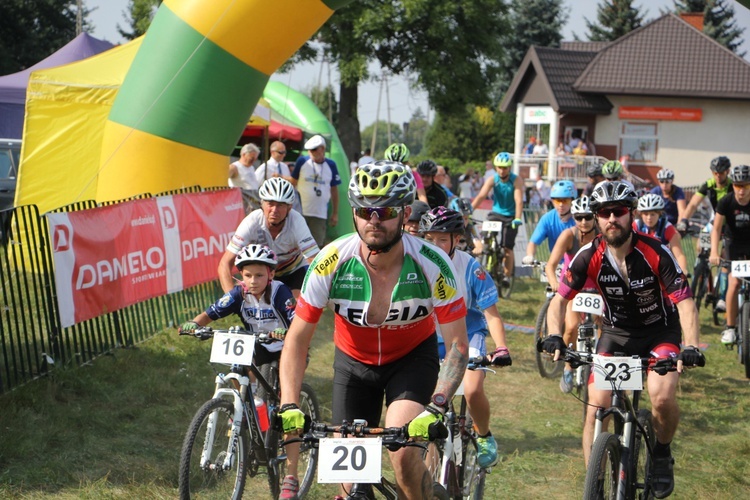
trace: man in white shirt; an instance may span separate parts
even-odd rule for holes
[[[258,190],[260,185],[256,177],[255,172],[254,163],[257,159],[260,152],[259,148],[253,143],[248,143],[243,146],[240,153],[240,159],[230,164],[228,168],[228,185],[231,187],[237,187],[242,190],[245,212],[247,213],[259,207]]]
[[[286,180],[290,181],[291,175],[288,165],[283,162],[286,152],[286,147],[284,143],[280,141],[276,141],[271,144],[270,149],[271,158],[267,162],[260,165],[255,171],[256,178],[260,186],[266,179],[274,177],[280,177]]]

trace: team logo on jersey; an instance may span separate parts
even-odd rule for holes
[[[441,300],[448,300],[456,296],[457,292],[455,288],[451,287],[448,283],[448,281],[442,273],[437,279],[433,291],[434,296]]]
[[[624,295],[624,290],[620,287],[605,287],[605,291],[607,294],[620,296]]]
[[[227,293],[219,299],[219,303],[218,301],[220,307],[226,307],[232,303],[233,301],[231,294]]]
[[[450,267],[446,261],[436,252],[426,244],[420,248],[420,254],[424,256],[436,265],[444,277],[452,281],[450,282],[454,284],[454,277]]]
[[[484,281],[486,280],[486,274],[485,270],[481,267],[479,267],[474,270],[475,277],[476,276],[479,280]]]
[[[334,270],[339,259],[338,248],[331,245],[325,249],[325,253],[321,252],[314,262],[313,266],[315,273],[321,276],[325,276],[331,274]]]
[[[296,308],[297,303],[293,296],[285,301],[285,309],[288,310],[292,310]]]

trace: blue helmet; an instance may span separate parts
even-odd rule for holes
[[[573,182],[569,180],[560,180],[555,183],[552,188],[549,196],[553,199],[558,198],[569,198],[574,199],[578,197],[577,191]]]
[[[464,216],[473,214],[473,208],[471,204],[471,200],[466,198],[453,198],[449,204],[449,208],[462,214]]]

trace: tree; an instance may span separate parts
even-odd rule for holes
[[[429,128],[429,124],[422,110],[418,107],[413,113],[409,121],[404,124],[404,134],[403,141],[409,149],[411,155],[416,156],[420,154],[424,147]]]
[[[509,86],[524,57],[531,46],[552,47],[559,47],[562,39],[562,29],[567,21],[568,15],[562,4],[562,0],[511,0],[510,27],[503,38],[504,55],[501,74],[495,89],[495,97],[498,102]]]
[[[307,92],[310,98],[327,118],[335,128],[338,128],[338,121],[339,105],[334,93],[333,87],[329,84],[324,87],[314,86]]]
[[[600,3],[597,7],[597,16],[598,24],[592,22],[585,18],[586,24],[589,32],[588,39],[592,41],[613,41],[638,28],[642,25],[644,16],[640,11],[633,6],[633,0],[612,0]]]
[[[439,114],[428,134],[426,146],[428,155],[432,157],[449,158],[456,158],[464,162],[471,161],[482,161],[492,158],[498,151],[512,151],[515,125],[515,115],[511,113],[504,113],[480,106],[467,106],[462,114],[457,113],[449,114]]]
[[[362,140],[362,144],[361,151],[371,147],[372,139],[376,124],[377,124],[377,131],[375,147],[371,152],[373,157],[378,158],[382,158],[386,148],[392,143],[397,142],[403,142],[403,132],[401,126],[395,123],[390,123],[391,136],[391,140],[389,141],[387,130],[388,130],[388,122],[384,120],[378,120],[377,122],[367,126],[363,129],[361,134]]]
[[[0,74],[7,74],[17,72],[32,66],[53,53],[76,37],[76,19],[77,9],[75,0],[3,0],[0,9]],[[84,8],[82,12],[84,32],[92,28],[90,23],[85,20],[91,11]]]
[[[118,23],[117,29],[121,36],[129,40],[132,40],[145,34],[149,27],[158,9],[163,0],[129,0],[127,11],[123,11],[123,17],[132,31],[125,31]]]
[[[746,29],[738,27],[734,18],[734,8],[725,0],[674,0],[675,12],[679,14],[682,13],[693,13],[702,12],[704,15],[704,23],[703,32],[732,51],[744,58],[745,52],[741,53],[737,52],[742,43],[742,35]]]

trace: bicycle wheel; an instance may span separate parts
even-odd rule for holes
[[[629,476],[635,481],[630,485],[628,498],[641,498],[645,499],[654,497],[650,493],[650,486],[646,487],[651,464],[651,456],[649,451],[655,444],[655,436],[653,428],[653,421],[651,411],[644,409],[640,409],[637,414],[638,425],[635,430],[635,441],[631,459],[632,469]],[[642,495],[637,492],[642,491]]]
[[[499,249],[496,249],[499,253],[497,268],[498,280],[499,280],[497,284],[500,297],[507,299],[510,297],[514,281],[514,274],[512,269],[510,275],[506,274],[504,270],[506,258],[504,247],[500,247]]]
[[[204,404],[198,411],[190,425],[184,440],[181,453],[179,473],[179,490],[181,499],[200,498],[225,498],[238,499],[242,498],[246,475],[246,458],[249,448],[249,437],[247,425],[242,425],[236,444],[234,458],[225,470],[224,464],[230,444],[230,435],[233,422],[234,406],[229,400],[213,399]],[[203,455],[207,459],[203,464]]]
[[[579,368],[581,370],[580,379],[581,384],[576,388],[577,396],[583,403],[582,425],[585,426],[588,408],[589,392],[589,381],[591,370],[591,365],[584,365]]]
[[[268,480],[272,497],[277,499],[284,478],[286,474],[286,452],[281,445],[284,439],[283,434],[270,427],[268,433],[266,449],[269,457],[275,457],[270,460],[268,471]],[[298,496],[302,497],[308,493],[314,481],[317,462],[318,450],[309,444],[301,443],[298,463],[299,479],[299,487]],[[320,421],[321,415],[318,399],[312,387],[308,383],[303,383],[300,392],[300,410],[305,414],[310,416],[313,421]]]
[[[464,434],[462,441],[462,455],[463,459],[458,471],[458,478],[462,499],[481,500],[483,496],[485,481],[486,471],[479,466],[478,461],[478,446],[474,432]]]
[[[700,310],[701,303],[706,291],[707,286],[706,285],[705,269],[706,265],[704,262],[700,262],[695,266],[693,274],[694,278],[691,284],[691,289],[697,309]]]
[[[536,355],[536,361],[539,373],[544,378],[556,378],[560,377],[564,368],[564,363],[553,361],[551,356],[545,353],[539,353],[536,349],[537,342],[544,339],[547,335],[547,313],[551,299],[549,297],[542,307],[537,318],[534,341],[534,351]]]
[[[750,379],[750,302],[744,302],[741,309],[740,336],[738,340],[738,350],[741,364],[744,364],[746,377]]]
[[[620,445],[618,436],[604,431],[598,436],[593,444],[585,479],[583,499],[592,500],[611,499],[616,499],[619,476],[620,454]]]

